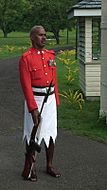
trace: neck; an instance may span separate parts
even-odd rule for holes
[[[40,51],[44,49],[44,47],[41,47],[35,46],[33,43],[32,46],[35,50],[36,49]]]

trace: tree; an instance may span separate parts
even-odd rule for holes
[[[69,26],[67,18],[67,14],[66,10],[71,6],[79,0],[73,1],[75,0],[59,0],[61,1],[53,0],[55,1],[51,0],[0,0],[0,27],[4,34],[4,37],[7,37],[7,34],[11,32],[16,30],[20,31],[24,30],[24,31],[28,30],[27,31],[34,25],[37,24],[41,24],[49,31],[53,32],[55,38],[57,42],[58,45],[59,43],[59,33],[61,29],[64,29]]]
[[[54,36],[56,40],[57,44],[59,44],[59,33],[61,29],[64,29],[68,27],[69,26],[67,16],[67,12],[66,12],[69,6],[73,6],[72,5],[74,2],[74,0],[59,0],[61,1],[53,0],[29,0],[30,5],[31,9],[28,11],[30,12],[25,15],[25,19],[24,28],[26,23],[26,27],[29,22],[29,28],[31,25],[31,27],[36,24],[43,25],[46,29],[48,31],[53,32]]]
[[[0,27],[3,32],[5,38],[6,36],[7,38],[7,34],[11,32],[16,30],[20,25],[22,21],[23,14],[21,13],[26,9],[27,3],[27,1],[25,0],[0,0]]]

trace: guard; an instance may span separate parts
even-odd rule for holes
[[[60,177],[60,173],[54,168],[52,163],[53,159],[55,142],[57,135],[57,107],[59,104],[58,87],[57,83],[56,70],[55,56],[54,51],[45,49],[46,38],[46,34],[45,29],[41,26],[34,26],[30,32],[30,38],[32,43],[32,47],[22,55],[19,62],[19,66],[20,80],[25,99],[24,112],[24,133],[23,138],[26,143],[26,149],[24,169],[23,168],[22,177],[26,180],[37,181],[36,166],[36,159],[37,151],[33,150],[28,152],[32,133],[34,126],[38,126],[35,135],[35,141],[39,146],[43,140],[44,141],[46,153],[46,173],[54,177]],[[44,106],[42,113],[40,114],[41,107],[50,85],[51,81],[52,81],[51,87],[48,96],[48,98]]]

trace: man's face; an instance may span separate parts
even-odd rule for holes
[[[33,36],[33,43],[34,47],[40,50],[41,49],[45,46],[46,40],[46,33],[44,29],[45,28],[40,27],[42,28],[39,28],[36,30],[34,35]]]

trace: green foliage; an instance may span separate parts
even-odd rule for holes
[[[56,40],[57,44],[59,44],[60,34],[59,36],[60,31],[72,25],[71,23],[69,24],[67,17],[67,8],[68,10],[69,6],[72,6],[74,2],[74,0],[59,0],[61,1],[53,0],[14,0],[0,0],[0,27],[2,30],[4,34],[4,37],[7,37],[7,34],[11,32],[16,30],[19,31],[29,31],[33,25],[43,25],[46,29],[48,31],[53,32],[54,36],[54,37]]]
[[[69,25],[68,26],[67,12],[66,12],[70,4],[71,7],[73,1],[69,0],[59,0],[61,1],[53,0],[55,1],[51,0],[31,0],[29,1],[30,5],[30,8],[27,13],[28,14],[25,14],[23,26],[24,28],[26,27],[30,28],[35,25],[43,25],[45,27],[47,31],[53,32],[54,36],[56,40],[57,44],[59,44],[59,33],[61,29],[64,29],[68,27]]]
[[[67,84],[69,87],[70,88],[66,91],[60,93],[60,96],[64,97],[69,103],[75,106],[75,108],[78,108],[78,106],[80,110],[82,109],[84,101],[82,92],[79,91],[81,90],[72,90],[70,89],[73,83],[75,84],[77,82],[78,70],[77,66],[77,62],[78,61],[74,60],[75,52],[75,50],[69,50],[71,51],[66,50],[68,51],[61,51],[59,55],[57,56],[57,60],[58,59],[64,64],[66,71],[65,77]]]
[[[25,0],[0,0],[0,27],[4,34],[4,37],[7,37],[7,34],[11,32],[12,31],[14,31],[19,28],[23,19],[23,12],[26,11],[27,6],[28,8],[27,1]]]
[[[79,71],[78,67],[77,60],[74,59],[75,55],[75,50],[68,50],[64,51],[61,51],[59,55],[58,53],[57,59],[59,59],[64,65],[66,69],[66,73],[65,76],[67,83],[69,86],[75,84],[76,81],[78,81],[78,77],[79,75],[78,71]]]
[[[61,93],[63,94],[58,94],[61,96],[65,98],[66,98],[67,102],[69,102],[73,107],[78,109],[78,106],[80,110],[82,110],[84,101],[82,92],[78,92],[80,91],[78,89],[75,93],[75,91],[71,91],[69,88],[68,92],[64,91],[64,92]]]

